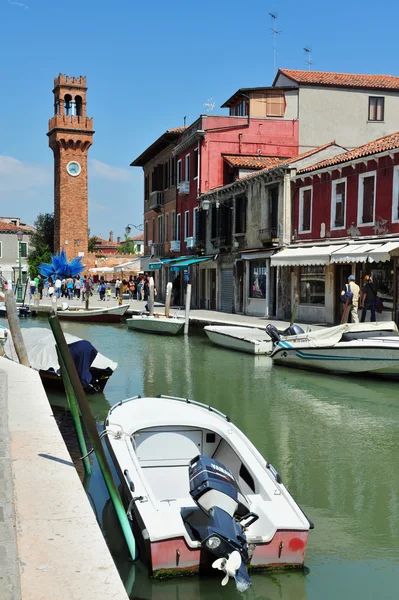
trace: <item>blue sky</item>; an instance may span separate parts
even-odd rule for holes
[[[179,0],[138,2],[134,0],[77,0],[70,2],[55,0],[0,0],[0,195],[0,215],[20,217],[31,224],[39,212],[53,212],[53,159],[46,134],[48,121],[53,111],[52,79],[61,72],[73,76],[86,75],[88,88],[88,116],[93,116],[96,133],[89,154],[89,222],[92,233],[106,238],[112,228],[115,236],[122,235],[126,223],[142,224],[142,170],[128,165],[166,129],[182,125],[185,115],[189,124],[208,109],[203,105],[211,98],[215,104],[214,114],[225,114],[219,107],[238,88],[271,84],[274,76],[270,12],[277,12],[278,43],[277,66],[297,69],[306,68],[303,46],[311,46],[315,70],[399,75],[396,46],[399,5],[392,2],[379,12],[370,0],[337,1],[322,5],[319,1],[309,0],[305,3],[289,0],[281,7],[279,2],[221,0],[194,2]]]

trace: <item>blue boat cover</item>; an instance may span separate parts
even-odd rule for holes
[[[81,340],[68,345],[76,368],[81,381],[84,388],[90,385],[92,378],[90,371],[90,367],[96,357],[98,352],[90,342],[86,340]]]

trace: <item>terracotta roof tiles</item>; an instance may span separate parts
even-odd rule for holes
[[[313,71],[299,70],[279,69],[276,79],[281,74],[300,84],[331,86],[338,86],[360,88],[391,89],[399,90],[399,77],[387,75],[353,74],[344,73]]]
[[[25,233],[26,233],[26,231],[24,227],[19,227],[7,222],[1,221],[0,222],[0,231],[8,231],[17,232],[21,230],[22,231]]]
[[[248,168],[255,169],[270,168],[282,162],[285,158],[278,157],[264,156],[255,156],[233,155],[224,155],[223,158],[230,166],[235,167]]]

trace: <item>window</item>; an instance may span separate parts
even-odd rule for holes
[[[368,121],[384,121],[384,102],[385,98],[381,97],[369,96],[369,104]]]
[[[187,154],[185,157],[185,181],[190,181],[190,154]]]
[[[152,187],[151,191],[162,191],[164,188],[164,165],[165,164],[161,163],[154,167],[152,174]]]
[[[280,91],[274,92],[268,92],[266,96],[266,116],[271,117],[283,117],[285,113],[285,101],[284,92]]]
[[[169,188],[170,172],[170,164],[169,160],[164,163],[163,175],[164,173],[164,184],[163,189],[165,190]]]
[[[184,220],[184,240],[186,240],[189,236],[189,211],[185,211]]]
[[[148,221],[146,221],[145,224],[145,246],[148,246]]]
[[[149,198],[149,176],[147,175],[145,175],[144,186],[144,198],[146,202]]]
[[[152,243],[154,243],[156,238],[156,231],[155,218],[152,218]]]
[[[299,233],[306,233],[311,231],[311,215],[312,193],[312,187],[306,188],[300,188],[299,213]]]
[[[171,240],[176,240],[176,212],[173,210],[171,214]]]
[[[168,242],[169,240],[169,213],[166,213],[165,218],[165,241]]]
[[[323,265],[319,265],[315,266],[305,266],[300,268],[300,302],[304,304],[313,304],[324,305],[325,301],[325,269]]]
[[[182,162],[180,158],[177,162],[177,184],[181,183],[182,179]]]
[[[250,261],[250,283],[249,298],[265,298],[266,292],[266,266],[264,261]]]
[[[243,100],[233,107],[230,108],[230,116],[247,116],[248,114],[248,105],[247,100]]]
[[[158,243],[163,243],[164,239],[163,220],[163,215],[159,215],[161,216],[158,216]]]
[[[211,239],[215,239],[218,237],[219,225],[219,221],[218,216],[219,212],[214,203],[213,202],[211,209]]]
[[[332,196],[331,205],[332,209],[331,214],[331,229],[337,229],[346,227],[345,226],[346,194],[346,179],[332,180]]]
[[[199,155],[199,151],[198,147],[194,149],[193,156],[193,178],[196,179],[198,178],[198,167]]]
[[[175,157],[172,157],[170,160],[170,187],[171,187],[175,186],[176,182],[176,161]]]
[[[19,246],[19,256],[21,256],[21,258],[26,258],[28,253],[27,250],[27,242],[18,242]]]
[[[198,218],[198,207],[197,207],[193,209],[193,229],[192,234],[195,239],[197,236]]]
[[[181,214],[179,213],[176,218],[176,235],[175,239],[176,241],[180,241],[181,237]]]
[[[393,187],[392,210],[392,222],[399,222],[399,166],[395,166],[393,174]]]
[[[235,204],[235,234],[246,233],[246,214],[247,200],[245,196],[236,198]]]
[[[375,201],[376,172],[370,172],[359,176],[359,188],[358,211],[358,225],[370,225],[374,223]]]
[[[392,266],[392,261],[372,263],[370,273],[373,279],[373,282],[377,291],[377,295],[382,299],[385,310],[390,311],[394,310],[394,282]]]

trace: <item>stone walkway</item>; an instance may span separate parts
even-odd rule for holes
[[[7,375],[4,371],[0,371],[0,596],[1,600],[21,600],[16,536],[15,527],[14,494],[12,479],[10,460],[10,452],[8,423],[7,394]]]

